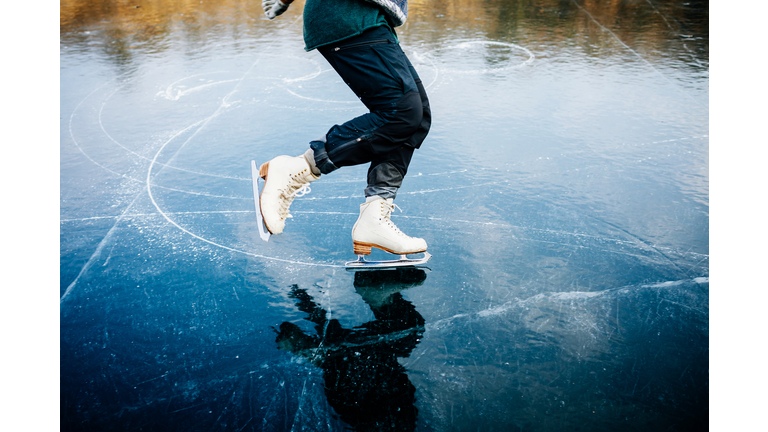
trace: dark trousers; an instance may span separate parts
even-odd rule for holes
[[[431,116],[428,99],[421,80],[412,65],[387,27],[382,26],[367,30],[361,35],[319,48],[320,52],[370,111],[341,125],[335,125],[326,133],[325,138],[309,143],[314,152],[316,165],[323,174],[327,174],[341,167],[369,163],[365,197],[379,195],[386,199],[395,197],[397,190],[401,185],[414,151],[420,147],[430,128]]]

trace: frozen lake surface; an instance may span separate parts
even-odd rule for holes
[[[411,0],[408,23],[397,31],[403,48],[425,82],[434,114],[431,132],[414,158],[396,202],[403,209],[392,218],[405,233],[425,238],[433,257],[428,269],[351,273],[342,267],[353,256],[350,233],[363,198],[366,167],[344,168],[312,184],[312,193],[295,201],[286,230],[266,243],[259,239],[250,179],[250,162],[303,153],[312,139],[366,110],[318,53],[303,50],[300,0],[274,22],[264,18],[259,1],[127,2],[61,0],[60,392],[62,430],[255,430],[532,431],[701,430],[708,425],[709,357],[708,2],[688,1],[422,1]]]

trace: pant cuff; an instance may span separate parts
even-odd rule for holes
[[[378,195],[384,199],[395,199],[398,188],[394,187],[382,186],[368,185],[365,190],[365,198]]]
[[[325,144],[325,137],[310,142],[310,148],[313,150],[315,163],[316,167],[320,170],[321,174],[328,174],[338,169],[338,168],[329,158],[326,151]]]

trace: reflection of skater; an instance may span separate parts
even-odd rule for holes
[[[279,156],[261,166],[259,175],[266,180],[260,199],[260,207],[266,227],[274,235],[282,232],[294,197],[310,183],[341,167],[370,163],[365,191],[366,202],[360,205],[360,215],[352,231],[354,250],[357,255],[369,255],[372,246],[397,254],[424,252],[428,248],[425,240],[404,235],[389,219],[394,207],[393,201],[405,175],[415,149],[419,148],[430,128],[431,116],[428,99],[420,78],[400,47],[393,28],[404,23],[407,12],[407,0],[307,0],[303,11],[305,49],[319,51],[370,111],[341,125],[335,125],[322,137],[312,142],[305,154],[295,157]],[[270,19],[283,13],[292,1],[263,0],[264,10]]]
[[[424,332],[424,319],[398,291],[412,286],[421,285],[427,276],[421,269],[399,269],[378,272],[359,272],[355,274],[355,286],[357,291],[370,306],[376,319],[352,329],[344,329],[336,319],[326,319],[327,312],[317,305],[306,291],[296,286],[292,287],[290,296],[297,300],[298,308],[309,315],[306,319],[314,323],[317,335],[306,335],[295,323],[282,322],[276,342],[279,348],[307,358],[324,371],[325,391],[328,401],[342,420],[359,431],[411,431],[415,429],[417,410],[415,406],[415,389],[397,358],[409,356]]]

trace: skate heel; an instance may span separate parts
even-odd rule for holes
[[[259,176],[264,179],[266,180],[267,176],[268,169],[269,165],[269,162],[267,162],[262,165],[261,166],[259,170]]]
[[[353,245],[354,253],[357,255],[370,255],[371,253],[371,246],[360,243],[353,241]]]

